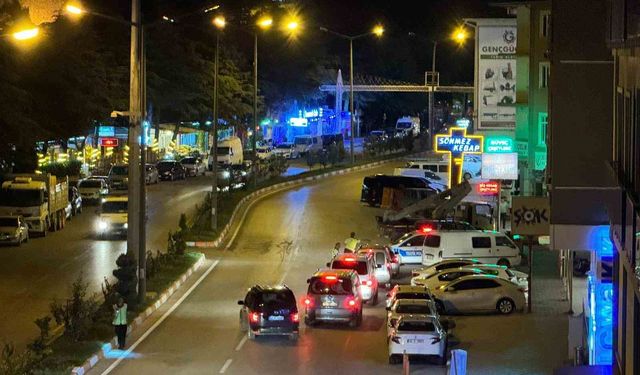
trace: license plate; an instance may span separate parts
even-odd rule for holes
[[[411,344],[422,344],[426,341],[423,339],[408,339],[407,338],[406,343]]]
[[[333,307],[337,306],[337,303],[336,302],[328,301],[327,302],[323,302],[322,305],[322,306],[327,307]]]
[[[270,316],[269,319],[271,321],[282,321],[284,320],[284,316]]]

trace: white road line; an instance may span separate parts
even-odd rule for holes
[[[228,359],[227,359],[222,367],[219,372],[220,374],[224,374],[225,372],[231,364],[232,363],[232,359],[230,358]]]
[[[247,335],[243,335],[243,337],[236,347],[235,350],[236,351],[240,351],[242,347],[245,343],[247,340]]]
[[[107,375],[114,369],[118,366],[123,359],[129,357],[130,353],[141,343],[164,321],[195,289],[208,275],[218,264],[220,260],[216,260],[194,284],[187,291],[160,319],[156,322],[119,358],[106,369],[101,375]]]

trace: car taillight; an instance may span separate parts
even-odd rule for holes
[[[354,308],[357,306],[357,302],[353,297],[349,297],[345,300],[344,305],[345,303],[345,307],[353,309]]]
[[[260,314],[256,312],[254,312],[250,314],[250,318],[251,322],[256,323],[258,323],[260,318]]]
[[[311,297],[306,297],[304,300],[304,302],[305,306],[310,307],[314,306],[313,305],[313,299],[309,298]]]
[[[292,314],[291,315],[291,321],[294,322],[299,322],[299,315],[298,313],[294,313]]]

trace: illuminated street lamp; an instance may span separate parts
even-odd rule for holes
[[[81,15],[86,12],[79,6],[80,5],[70,3],[65,6],[66,13],[67,12],[70,14],[77,15]]]
[[[213,230],[217,229],[217,217],[218,195],[217,191],[218,187],[218,183],[217,174],[218,170],[217,155],[217,140],[218,118],[218,79],[220,34],[224,29],[226,25],[226,19],[220,15],[213,19],[212,23],[217,30],[216,35],[216,44],[214,62],[214,81],[213,104],[213,119],[211,132],[213,136],[212,143],[213,157],[212,170],[213,174],[211,202],[211,227]]]
[[[462,26],[460,26],[454,30],[451,36],[451,37],[454,41],[460,45],[464,44],[468,37],[468,35],[467,30]]]
[[[384,34],[384,29],[382,25],[377,25],[369,32],[353,36],[347,35],[330,30],[324,27],[320,27],[321,31],[332,34],[341,38],[349,40],[349,50],[350,62],[349,66],[350,74],[350,160],[352,164],[355,162],[354,149],[354,108],[353,73],[353,41],[370,35],[375,35],[376,37],[380,37]]]
[[[32,39],[38,36],[39,34],[39,28],[37,27],[34,27],[26,29],[14,32],[10,34],[15,40],[22,41]]]

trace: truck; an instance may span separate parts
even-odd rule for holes
[[[55,176],[50,174],[15,174],[5,176],[6,180],[2,184],[0,192],[0,216],[23,216],[29,228],[29,232],[34,232],[45,236],[49,230],[54,231],[62,229],[65,225],[65,210],[69,204],[68,181],[67,177],[59,179]]]

